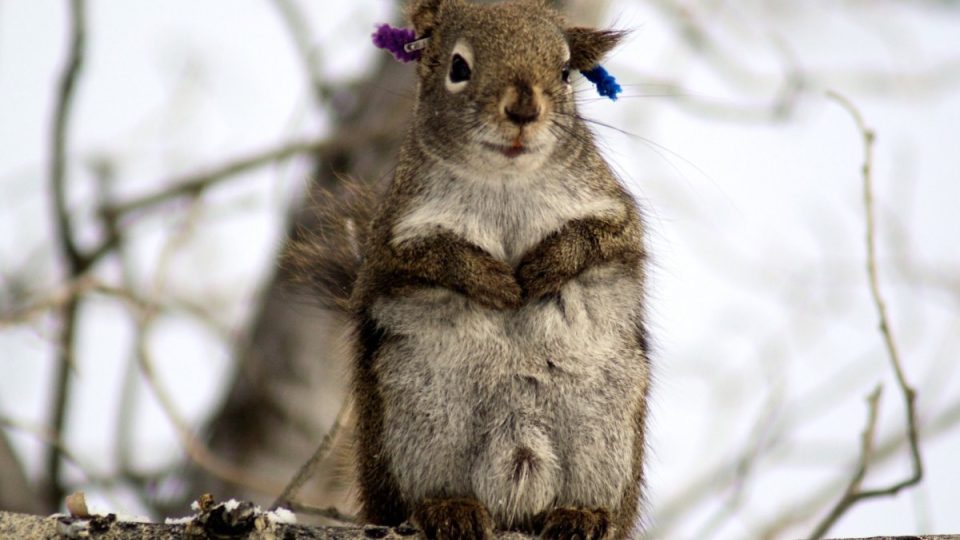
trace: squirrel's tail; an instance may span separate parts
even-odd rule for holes
[[[292,274],[293,282],[308,287],[313,293],[312,297],[324,308],[340,311],[349,311],[349,301],[362,259],[362,247],[367,239],[368,229],[378,202],[378,195],[373,186],[356,180],[343,178],[336,192],[324,189],[313,193],[313,220],[296,230],[283,255],[281,266]]]

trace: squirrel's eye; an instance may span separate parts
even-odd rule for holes
[[[466,60],[459,54],[454,54],[452,59],[449,78],[452,83],[457,83],[467,81],[471,78],[471,70]]]
[[[566,63],[563,67],[561,73],[561,77],[563,82],[565,83],[569,83],[570,69],[569,63]]]

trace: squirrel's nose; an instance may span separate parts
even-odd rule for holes
[[[515,124],[522,126],[534,122],[539,116],[539,112],[536,107],[522,106],[511,106],[506,109],[505,113],[508,119]]]
[[[509,121],[519,126],[523,126],[531,123],[537,120],[541,113],[541,105],[536,91],[525,83],[520,83],[513,86],[508,94],[507,102],[503,108],[503,112]]]

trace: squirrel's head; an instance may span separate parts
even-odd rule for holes
[[[604,55],[615,46],[622,36],[621,32],[567,26],[562,17],[542,0],[520,0],[495,4],[471,4],[464,0],[414,0],[409,9],[409,16],[418,37],[430,37],[418,65],[419,87],[415,122],[417,136],[425,151],[450,164],[480,172],[528,172],[539,168],[549,157],[575,155],[576,145],[589,144],[589,133],[577,117],[570,73],[595,67]]]

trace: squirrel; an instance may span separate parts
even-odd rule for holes
[[[645,429],[650,370],[644,314],[645,258],[642,217],[638,205],[598,152],[592,133],[576,109],[570,70],[591,70],[621,40],[623,32],[570,26],[542,0],[517,0],[495,4],[472,4],[464,0],[413,0],[407,10],[416,35],[427,38],[417,65],[418,86],[413,118],[391,182],[377,198],[355,197],[339,236],[352,238],[337,245],[335,234],[311,241],[297,263],[346,309],[354,328],[353,394],[357,407],[357,471],[362,519],[375,524],[394,526],[412,519],[429,539],[487,539],[494,529],[526,531],[548,539],[634,538],[642,496]]]

